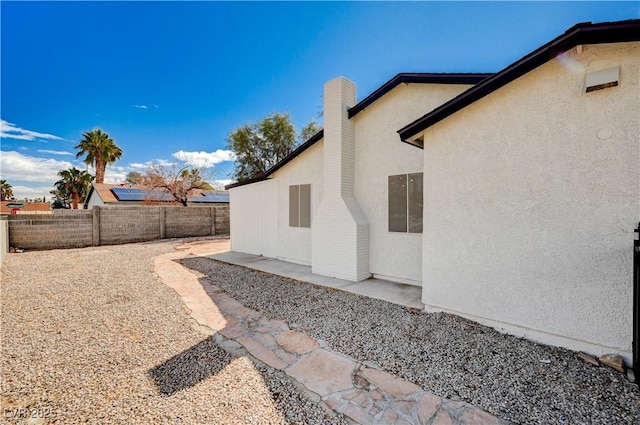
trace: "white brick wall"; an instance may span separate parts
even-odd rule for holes
[[[369,277],[369,224],[367,219],[354,196],[355,156],[355,130],[353,121],[348,119],[347,109],[355,104],[355,84],[340,77],[325,84],[324,99],[324,192],[321,204],[312,224],[312,272],[320,274],[355,281],[363,280]]]

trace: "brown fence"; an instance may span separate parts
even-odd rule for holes
[[[8,216],[10,246],[26,249],[37,250],[119,244],[177,237],[220,235],[229,234],[229,204],[217,204],[213,206],[201,207],[155,206],[137,206],[95,207],[91,210],[56,210],[53,215],[26,214]]]

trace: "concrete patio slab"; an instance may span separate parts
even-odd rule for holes
[[[421,300],[421,287],[372,278],[359,282],[354,282],[320,275],[312,273],[311,267],[260,256],[230,251],[213,254],[207,257],[220,261],[242,266],[261,271],[322,286],[340,290],[351,293],[365,296],[421,310],[425,309]]]

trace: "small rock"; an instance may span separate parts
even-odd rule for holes
[[[551,360],[549,359],[540,359],[540,362],[546,364],[550,364],[551,362]]]
[[[576,357],[580,360],[588,364],[598,367],[600,366],[600,364],[596,358],[585,353],[581,352],[579,353],[578,353]]]
[[[636,382],[635,375],[633,369],[627,369],[627,377],[629,381],[629,382],[634,383]]]
[[[625,364],[623,359],[620,355],[614,354],[606,354],[599,357],[599,361],[603,364],[612,368],[622,373],[625,373]]]
[[[369,391],[370,385],[369,381],[362,377],[356,374],[353,378],[353,382],[355,387],[358,388],[362,388]]]

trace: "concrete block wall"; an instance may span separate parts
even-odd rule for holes
[[[220,235],[230,235],[230,211],[229,204],[217,204],[212,207],[215,212],[214,221],[215,219],[215,234]]]
[[[164,208],[165,214],[165,238],[196,236],[206,236],[216,233],[213,227],[214,221],[211,216],[215,214],[215,208],[195,207],[191,208],[177,207],[159,207]]]
[[[39,214],[24,214],[7,216],[9,245],[29,250],[37,250],[67,248],[78,248],[90,246],[118,244],[147,241],[165,238],[229,234],[229,204],[218,204],[214,206],[181,207],[131,206],[96,207],[91,210],[55,210],[54,214],[43,215]]]
[[[108,245],[156,240],[161,238],[160,227],[160,207],[117,206],[115,207],[95,207],[99,212],[99,240],[98,245]]]
[[[31,214],[24,214],[9,216],[9,242],[10,246],[33,250],[64,248],[80,248],[92,245],[92,212],[84,211],[68,211],[51,215]]]

